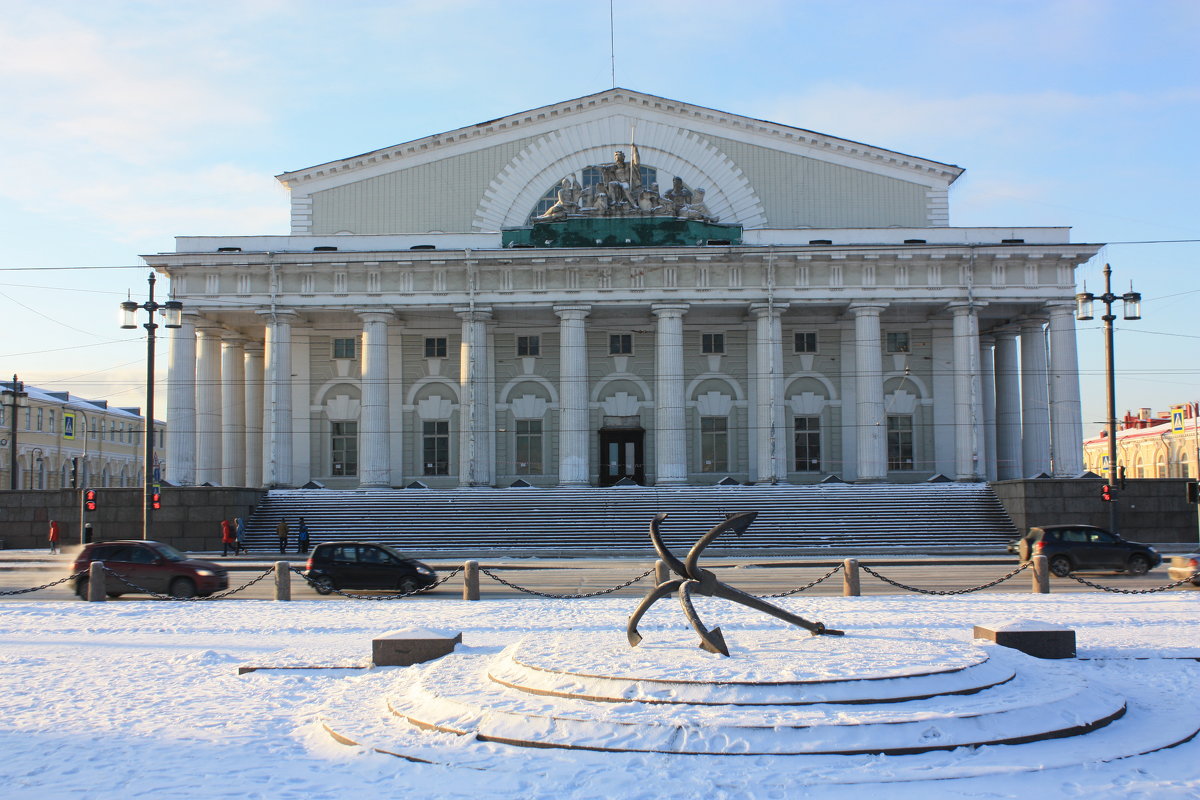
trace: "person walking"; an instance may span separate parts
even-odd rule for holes
[[[233,549],[235,554],[237,553],[237,543],[233,533],[232,525],[228,519],[221,520],[221,538],[223,549],[222,555],[227,556],[230,549]]]
[[[50,554],[55,554],[59,553],[60,529],[56,520],[50,520],[48,537]]]
[[[277,533],[279,541],[279,554],[286,554],[289,535],[289,530],[286,522],[286,518],[281,518],[281,519],[277,526]]]
[[[235,542],[234,551],[235,555],[248,551],[245,523],[243,518],[239,517],[235,519]]]
[[[307,526],[303,517],[300,517],[298,524],[298,545],[297,554],[307,554],[309,550],[309,531]]]

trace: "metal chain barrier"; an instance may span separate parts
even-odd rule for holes
[[[764,598],[778,598],[785,597],[800,593],[817,585],[823,582],[831,577],[843,568],[843,564],[839,563],[822,576],[811,582],[797,588],[774,594],[758,595],[754,596]]]
[[[580,599],[606,595],[627,587],[643,579],[654,572],[654,566],[639,575],[614,587],[593,592],[576,594],[556,594],[537,591],[515,584],[500,577],[485,567],[480,567],[479,571],[501,584],[520,592],[532,595],[553,599]]]
[[[1190,582],[1200,576],[1200,570],[1183,579],[1163,586],[1146,589],[1125,589],[1101,585],[1072,574],[1065,576],[1089,587],[1106,592],[1135,595],[1142,594],[1151,594],[1169,590]]]
[[[87,570],[82,570],[55,581],[36,587],[24,589],[10,590],[4,590],[0,591],[0,596],[11,596],[43,590],[78,578],[87,574]]]
[[[952,590],[932,590],[915,587],[900,583],[884,576],[863,564],[858,565],[860,569],[886,583],[901,589],[927,595],[944,596],[962,595],[990,588],[1012,578],[1024,570],[1032,567],[1032,562],[1024,562],[1009,573],[993,581],[974,587]]]
[[[461,566],[449,572],[432,584],[410,592],[400,592],[370,595],[345,592],[333,587],[329,587],[330,592],[349,599],[377,601],[400,599],[417,595],[428,591],[442,584],[462,571]],[[299,575],[311,586],[316,589],[317,583],[304,574],[304,571],[296,567],[289,567],[290,571]]]
[[[178,597],[167,594],[158,593],[140,586],[128,580],[125,576],[102,563],[100,567],[137,592],[148,594],[158,600],[181,601],[208,601],[221,599],[242,591],[255,584],[274,572],[273,567],[267,569],[261,574],[241,586],[208,596]]]

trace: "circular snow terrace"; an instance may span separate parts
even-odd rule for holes
[[[1122,758],[1172,746],[1195,735],[1199,724],[1184,714],[1157,720],[1151,707],[1088,680],[1075,661],[1043,661],[1006,648],[871,632],[837,637],[806,637],[791,631],[740,631],[731,640],[732,658],[700,651],[691,632],[653,630],[638,648],[631,648],[620,633],[531,634],[504,649],[462,647],[434,663],[397,670],[376,670],[369,680],[379,695],[364,698],[361,686],[330,703],[324,725],[337,740],[418,761],[469,765],[500,748],[512,758],[551,758],[552,751],[570,751],[574,758],[681,758],[740,755],[804,757],[822,770],[853,770],[851,756],[902,755],[922,779],[979,774],[979,768],[1008,772]],[[972,759],[937,760],[936,752],[972,747]],[[850,771],[832,780],[855,782]]]

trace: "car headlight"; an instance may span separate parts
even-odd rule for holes
[[[203,577],[211,577],[215,575],[213,571],[205,569],[195,569],[195,575]]]
[[[433,570],[426,566],[421,565],[416,568],[417,573],[419,574],[428,576],[433,575]]]
[[[1152,553],[1156,554],[1159,552],[1153,547],[1148,547],[1149,552]]]

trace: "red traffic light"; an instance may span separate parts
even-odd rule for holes
[[[1109,502],[1113,501],[1112,488],[1109,484],[1103,484],[1100,491],[1101,500],[1105,502]]]
[[[98,506],[97,499],[97,491],[89,489],[84,492],[84,506],[86,511],[92,512],[96,510]]]
[[[161,509],[161,495],[157,492],[152,494],[151,499],[151,508],[155,510]]]

